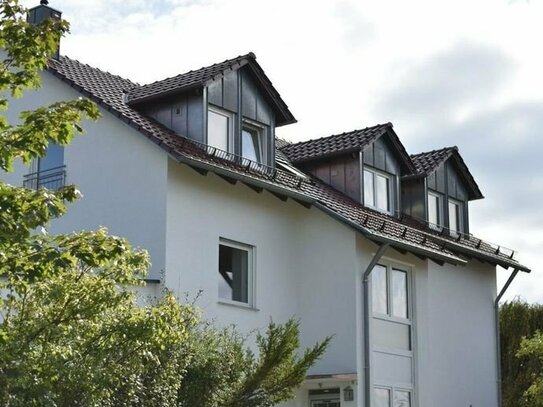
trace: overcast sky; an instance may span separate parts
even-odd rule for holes
[[[530,275],[521,274],[509,291],[508,299],[518,295],[531,302],[543,302],[543,273],[540,266],[543,256],[543,165],[541,161],[543,121],[543,61],[541,40],[543,36],[543,0],[461,0],[446,2],[431,0],[389,1],[340,0],[50,0],[50,6],[61,10],[72,25],[71,35],[63,41],[60,53],[141,83],[147,83],[252,51],[298,120],[297,124],[278,129],[278,135],[292,141],[305,140],[390,121],[410,154],[456,144],[487,198],[470,203],[471,231],[477,236],[519,251],[518,260],[534,269]],[[39,0],[22,0],[23,5],[34,6]],[[500,286],[508,273],[499,271]]]

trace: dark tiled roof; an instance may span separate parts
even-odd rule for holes
[[[318,205],[324,211],[359,230],[370,239],[379,242],[390,242],[399,250],[408,250],[441,261],[456,263],[465,263],[461,253],[508,267],[517,267],[525,271],[530,271],[511,257],[472,237],[463,238],[459,240],[429,232],[422,227],[415,226],[396,218],[377,212],[363,206],[315,178],[304,179],[287,172],[269,168],[255,168],[251,162],[224,156],[220,151],[194,142],[177,134],[138,112],[124,102],[124,93],[137,85],[129,80],[104,72],[66,57],[62,57],[57,61],[53,59],[50,63],[49,72],[56,76],[144,135],[167,151],[172,157],[204,173],[210,170],[231,181],[238,179],[257,190],[265,188],[276,194],[290,197],[301,203]]]
[[[393,127],[391,123],[377,125],[359,130],[357,130],[311,140],[288,144],[282,147],[281,150],[293,163],[297,163],[325,157],[341,153],[360,150],[371,143],[384,134]]]
[[[415,166],[418,174],[426,176],[431,174],[446,161],[450,158],[452,158],[456,164],[469,189],[469,199],[482,199],[483,197],[479,187],[460,154],[458,147],[454,146],[411,155],[411,159]]]
[[[418,173],[422,173],[426,175],[430,174],[434,171],[453,154],[454,151],[458,151],[458,147],[454,146],[452,147],[446,147],[438,150],[434,150],[417,154],[411,155],[411,158],[415,166]]]
[[[156,98],[182,92],[186,90],[205,86],[210,82],[218,79],[230,72],[237,70],[243,66],[248,65],[252,72],[263,88],[268,97],[278,112],[277,126],[296,122],[296,120],[281,97],[279,93],[275,88],[256,60],[256,56],[251,52],[228,60],[162,80],[141,86],[133,87],[127,94],[127,100],[128,104],[135,104]]]
[[[236,69],[248,63],[251,54],[244,55],[205,67],[151,83],[133,88],[127,95],[127,99],[129,104],[149,99],[159,95],[163,95],[188,89],[203,86],[210,80],[222,77],[226,73]]]

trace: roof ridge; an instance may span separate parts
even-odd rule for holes
[[[419,156],[427,154],[430,154],[438,152],[454,150],[459,151],[459,149],[455,144],[454,146],[446,147],[441,148],[428,151],[421,152],[413,154],[410,154],[411,157]]]
[[[138,86],[140,87],[144,87],[157,84],[158,83],[177,78],[195,72],[205,69],[209,69],[223,64],[228,64],[232,65],[234,62],[242,60],[246,58],[256,59],[256,55],[252,52],[238,56],[237,57],[214,63],[210,65],[206,65],[196,69],[192,69],[188,71],[171,76]]]
[[[388,123],[383,123],[370,126],[360,129],[354,129],[354,130],[341,133],[337,133],[332,135],[316,138],[289,144],[289,147],[295,147],[307,143],[326,140],[334,137],[341,136],[348,134],[363,132],[371,129],[375,129],[381,127],[391,127],[393,126],[391,122],[386,122]],[[283,146],[286,147],[288,146]]]

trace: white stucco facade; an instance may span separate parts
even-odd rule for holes
[[[111,233],[127,237],[134,245],[147,248],[152,256],[151,278],[164,277],[164,284],[182,298],[194,299],[206,317],[221,325],[235,324],[242,333],[265,328],[271,318],[280,323],[293,316],[300,319],[302,346],[310,346],[326,336],[333,336],[329,351],[310,371],[311,377],[288,406],[309,407],[308,389],[339,388],[342,401],[344,387],[354,387],[354,402],[341,402],[341,407],[362,406],[363,361],[362,276],[378,247],[351,228],[314,207],[309,209],[291,200],[283,201],[266,191],[258,193],[241,183],[233,185],[211,173],[204,176],[170,158],[167,153],[106,111],[98,123],[85,123],[87,135],[78,138],[64,150],[68,183],[76,184],[85,197],[70,207],[68,214],[51,225],[52,233],[94,229],[106,225]],[[381,262],[408,271],[411,326],[411,356],[392,355],[372,349],[372,381],[380,384],[410,382],[414,406],[424,407],[493,406],[497,405],[493,301],[496,294],[495,268],[472,260],[465,266],[442,265],[388,248]],[[254,255],[252,288],[255,297],[251,307],[222,303],[218,295],[218,252],[220,238],[252,246]],[[78,93],[51,75],[44,73],[42,89],[12,103],[14,110],[29,109],[56,101],[79,97]],[[15,173],[1,176],[10,183],[20,186],[28,170],[18,163]],[[154,284],[145,288],[145,295],[154,295]]]

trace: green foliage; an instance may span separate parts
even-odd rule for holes
[[[524,338],[521,343],[520,349],[517,355],[520,358],[532,360],[539,365],[539,371],[532,373],[532,382],[530,386],[524,394],[524,400],[526,404],[535,407],[543,407],[543,334],[537,330],[533,337],[529,338]]]
[[[155,406],[251,407],[270,406],[292,397],[294,389],[302,383],[308,369],[326,350],[328,339],[299,355],[299,327],[295,320],[280,326],[271,322],[266,333],[257,335],[258,354],[251,352],[246,340],[233,329],[221,330],[202,323],[194,305],[183,305],[166,289],[159,298],[141,304],[135,292],[141,287],[150,264],[148,253],[132,247],[125,239],[109,235],[106,229],[59,235],[47,234],[49,222],[66,214],[67,206],[82,196],[74,186],[67,186],[58,191],[31,190],[0,182],[0,350],[0,406],[102,407]],[[46,21],[35,27],[25,23],[25,11],[16,0],[5,0],[0,3],[0,46],[4,51],[4,59],[0,64],[0,94],[18,97],[25,90],[39,88],[41,72],[46,69],[49,56],[56,51],[60,37],[69,30],[66,21]],[[79,99],[21,113],[19,123],[12,126],[4,116],[0,116],[0,170],[11,170],[16,159],[28,163],[45,154],[49,143],[67,144],[82,131],[81,122],[87,119],[97,120],[100,115],[98,108],[89,100]],[[0,110],[7,109],[9,98],[0,99]]]
[[[543,372],[543,359],[534,353],[530,354],[526,351],[519,352],[524,338],[533,336],[539,330],[543,330],[543,305],[528,303],[518,300],[503,304],[500,308],[500,331],[503,401],[504,407],[530,407],[537,406],[532,395],[524,396],[534,383],[535,378]],[[537,379],[540,383],[542,379]]]
[[[266,334],[258,333],[256,339],[258,351],[257,356],[245,346],[246,340],[232,329],[218,330],[211,328],[200,330],[195,334],[192,349],[195,356],[194,361],[187,368],[180,392],[179,407],[197,406],[202,407],[263,407],[272,406],[293,397],[294,390],[300,386],[305,378],[307,371],[325,351],[329,343],[330,337],[307,350],[300,356],[296,355],[299,348],[299,323],[292,319],[283,325],[270,322]]]

